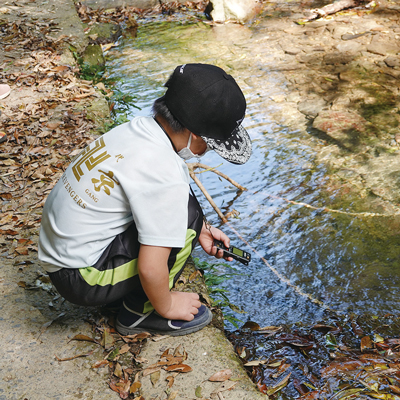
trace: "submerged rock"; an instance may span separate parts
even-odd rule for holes
[[[326,105],[326,104],[325,100],[320,97],[313,97],[300,102],[299,102],[298,106],[298,110],[302,113],[309,117],[315,118],[321,111]]]
[[[365,144],[365,139],[367,136],[367,121],[355,112],[341,110],[341,111],[326,110],[320,112],[313,122],[313,128],[317,129],[325,133],[340,147],[352,150]]]

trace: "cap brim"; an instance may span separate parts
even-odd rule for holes
[[[251,156],[252,150],[251,140],[246,130],[242,126],[238,126],[227,140],[220,140],[207,137],[201,136],[208,146],[223,158],[228,161],[235,164],[243,164],[247,162]]]

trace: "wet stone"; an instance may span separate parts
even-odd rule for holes
[[[308,36],[313,36],[317,37],[322,35],[326,30],[327,29],[323,26],[322,26],[315,29],[309,29],[305,31],[305,34]]]
[[[304,28],[299,26],[294,26],[296,27],[287,28],[289,29],[284,29],[284,32],[288,34],[297,35],[303,35],[305,32]]]
[[[332,36],[335,39],[341,39],[342,36],[349,33],[349,28],[346,26],[336,26],[331,30]]]
[[[347,42],[342,42],[336,45],[335,47],[339,52],[350,53],[356,53],[360,52],[363,48],[364,46],[360,43],[353,41],[345,41]]]
[[[400,52],[400,47],[396,44],[388,42],[386,37],[380,35],[376,35],[378,36],[373,37],[370,44],[367,48],[368,52],[380,55],[396,54]]]
[[[400,57],[390,56],[384,60],[384,61],[387,66],[390,67],[394,68],[395,67],[400,67]]]
[[[356,113],[347,111],[335,111],[327,110],[319,113],[319,114],[315,119],[313,123],[313,127],[329,135],[332,139],[336,140],[339,146],[344,147],[353,147],[356,142],[360,146],[360,134],[365,133],[366,120]]]
[[[282,50],[287,54],[292,55],[296,55],[302,52],[301,48],[300,48],[285,44],[281,44]]]
[[[354,58],[354,55],[349,53],[347,54],[335,53],[331,53],[324,56],[324,62],[329,65],[334,65],[347,64],[351,62]]]
[[[320,65],[321,63],[321,59],[315,53],[311,53],[309,54],[301,54],[297,56],[297,60],[301,63],[306,63],[312,65]]]
[[[310,98],[305,100],[298,103],[298,110],[306,116],[315,118],[326,105],[326,104],[325,100],[319,97],[313,97],[315,98]]]

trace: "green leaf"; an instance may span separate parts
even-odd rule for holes
[[[195,390],[195,396],[199,398],[202,398],[202,390],[201,386],[197,386]]]

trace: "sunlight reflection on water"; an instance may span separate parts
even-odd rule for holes
[[[309,137],[300,131],[280,125],[270,117],[272,111],[280,105],[269,100],[270,96],[280,92],[283,84],[280,77],[271,71],[268,54],[263,54],[257,39],[265,34],[259,28],[256,33],[247,27],[238,25],[224,25],[211,28],[205,24],[150,23],[140,27],[137,39],[123,41],[118,48],[109,53],[108,70],[109,78],[117,80],[116,87],[121,91],[135,96],[135,105],[142,110],[133,107],[128,110],[128,117],[149,114],[153,100],[164,93],[163,85],[176,65],[191,62],[218,64],[234,76],[244,91],[249,106],[244,123],[253,140],[254,152],[249,162],[242,166],[230,165],[225,162],[218,168],[249,190],[241,193],[209,171],[198,176],[223,212],[237,210],[240,214],[238,218],[231,218],[230,223],[264,258],[293,283],[335,309],[350,311],[388,312],[398,308],[399,267],[399,219],[368,219],[327,213],[289,204],[281,198],[312,204],[317,207],[362,209],[366,201],[342,195],[339,187],[330,187],[325,167],[315,163],[315,150]],[[236,316],[243,321],[250,319],[262,325],[316,321],[322,316],[322,309],[296,293],[276,276],[255,254],[248,268],[235,263],[235,270],[247,275],[233,277],[225,285],[230,292],[230,300],[247,312]],[[220,225],[219,219],[198,189],[194,188],[211,224]],[[219,166],[223,160],[211,152],[200,161],[211,166]],[[236,246],[249,250],[228,227],[223,228]],[[214,262],[199,249],[194,254],[204,260]]]

